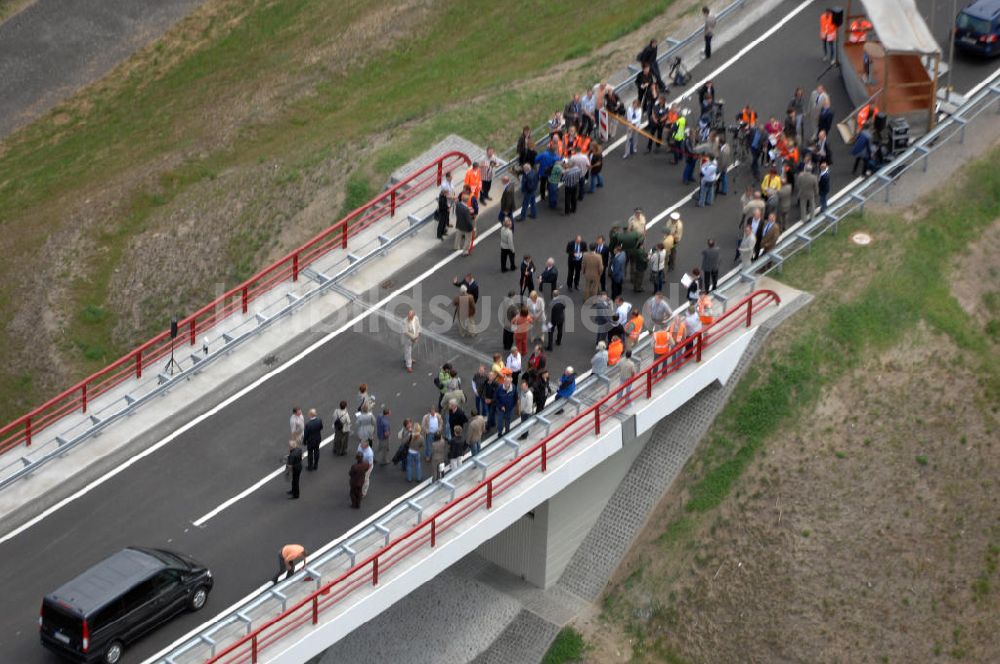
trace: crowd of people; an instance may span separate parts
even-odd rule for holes
[[[661,77],[654,40],[639,55],[641,69],[634,80],[636,97],[628,106],[605,81],[572,97],[549,121],[543,149],[526,125],[517,141],[516,167],[501,176],[498,203],[500,274],[516,273],[517,287],[510,290],[504,306],[499,351],[465,380],[450,363],[437,369],[433,379],[437,399],[424,414],[393,425],[389,408],[379,407],[365,384],[351,403],[343,400],[333,414],[333,455],[354,457],[349,472],[350,504],[357,509],[367,494],[374,468],[395,464],[410,482],[421,482],[426,473],[438,478],[468,453],[479,454],[483,440],[494,433],[503,435],[547,406],[551,400],[571,398],[576,388],[576,370],[568,365],[554,381],[549,369],[550,355],[562,342],[570,300],[563,292],[581,291],[597,333],[590,370],[626,383],[641,370],[633,350],[644,331],[650,334],[655,359],[674,358],[690,346],[690,338],[718,317],[714,293],[723,261],[715,238],[701,249],[701,262],[678,279],[690,307],[677,317],[664,292],[668,275],[677,269],[677,252],[684,239],[684,223],[679,212],[672,212],[654,238],[642,209],[636,207],[627,221],[589,239],[577,234],[566,243],[566,273],[560,276],[556,257],[548,257],[539,269],[530,253],[522,253],[518,265],[514,228],[540,216],[536,199],[548,202],[549,214],[574,215],[586,197],[605,185],[603,139],[614,139],[618,125],[627,133],[623,159],[635,155],[640,139],[646,139],[646,153],[666,148],[686,185],[698,183],[697,206],[709,206],[730,192],[730,181],[740,166],[752,180],[742,193],[735,262],[748,269],[753,260],[775,248],[783,229],[792,223],[793,203],[797,203],[799,219],[808,220],[827,207],[833,153],[827,138],[834,120],[830,96],[821,84],[809,93],[796,87],[784,109],[783,122],[773,114],[764,122],[751,105],[744,105],[728,125],[713,81],[707,81],[698,90],[695,111],[666,100],[669,86]],[[475,248],[478,216],[493,200],[495,175],[502,164],[492,147],[468,171],[459,187],[447,172],[437,196],[437,238],[454,237],[454,248],[469,256]],[[288,467],[291,498],[298,498],[301,471],[317,471],[324,424],[316,411],[293,410]],[[454,279],[453,317],[462,336],[478,336],[479,284],[471,273]],[[402,325],[403,367],[412,374],[422,330],[417,313],[409,311]],[[605,109],[613,120],[607,137],[598,135],[598,116]],[[639,305],[630,304],[624,292],[645,293],[647,284],[652,294]],[[706,31],[706,58],[710,53],[710,34]]]

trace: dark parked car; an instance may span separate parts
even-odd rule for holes
[[[163,550],[131,547],[122,550],[92,567],[44,598],[39,619],[41,643],[47,648],[75,662],[116,664],[121,660],[125,645],[184,610],[197,611],[204,606],[213,584],[212,574],[206,567],[183,555]]]
[[[962,50],[987,56],[994,56],[1000,54],[1000,0],[976,0],[961,11],[957,17],[954,38],[956,47]]]

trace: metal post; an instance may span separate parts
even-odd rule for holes
[[[698,336],[696,347],[696,362],[701,362],[702,358],[702,353],[704,333],[703,331],[699,331]]]
[[[949,54],[946,91],[946,101],[950,101],[950,95],[952,88],[952,74],[954,59],[954,50],[955,32],[954,21],[949,30]],[[957,0],[952,0],[952,7],[950,16],[954,19],[957,15]]]
[[[32,436],[31,421],[30,415],[25,421],[25,432],[26,446],[30,447],[31,443]]]
[[[82,394],[82,412],[86,414],[87,410],[88,392],[86,383],[84,383],[81,388]]]
[[[190,323],[189,338],[190,336],[190,345],[196,345],[196,321],[193,317]]]
[[[248,312],[249,297],[248,286],[243,286],[241,295],[242,303],[242,311],[244,314]]]
[[[436,546],[436,519],[431,519],[431,531],[430,542],[432,548]]]
[[[298,253],[293,255],[292,266],[293,281],[298,281],[299,273],[299,257]]]
[[[378,585],[379,567],[378,558],[377,557],[373,559],[373,585]]]
[[[438,186],[442,185],[443,177],[443,158],[438,161],[437,166],[437,174],[436,181]]]
[[[394,216],[396,208],[396,189],[392,189],[390,193],[390,217]]]
[[[547,468],[547,443],[543,443],[541,450],[541,468],[542,472],[546,472]]]
[[[314,595],[312,602],[312,624],[318,624],[318,597]]]
[[[346,221],[342,228],[342,249],[346,249],[348,245],[348,231]]]
[[[598,406],[594,411],[595,417],[595,435],[600,435],[601,424],[600,415],[600,410]]]
[[[142,353],[141,349],[136,351],[136,356],[135,354],[136,362],[136,377],[137,379],[142,377]]]
[[[646,399],[651,398],[652,386],[652,369],[646,373]]]
[[[252,664],[257,664],[258,660],[258,652],[257,635],[255,632],[251,640],[252,647],[251,650],[251,660]]]
[[[487,489],[486,506],[488,510],[492,509],[493,495],[493,483],[491,478],[487,483]]]
[[[751,327],[752,321],[752,313],[753,307],[752,294],[751,299],[748,301],[747,306],[746,327]]]

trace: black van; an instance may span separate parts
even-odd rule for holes
[[[212,574],[206,567],[185,556],[163,550],[131,547],[122,550],[97,564],[44,598],[39,619],[41,643],[47,648],[75,662],[115,664],[120,661],[125,645],[183,610],[198,611],[204,606],[213,584]]]
[[[955,46],[964,51],[986,56],[995,56],[1000,54],[1000,0],[976,0],[961,11],[957,17],[954,35]]]

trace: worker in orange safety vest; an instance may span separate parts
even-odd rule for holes
[[[878,106],[871,104],[864,104],[858,112],[856,118],[856,122],[858,130],[859,131],[864,128],[868,121],[878,115],[879,111]]]
[[[848,39],[849,43],[864,43],[867,39],[867,33],[874,28],[872,24],[866,17],[860,17],[852,20],[849,26],[848,35]]]
[[[469,185],[472,195],[472,197],[478,199],[481,191],[482,185],[481,171],[478,162],[473,162],[470,169],[467,172],[464,180],[464,184]]]
[[[644,324],[644,318],[638,309],[632,309],[630,319],[625,326],[626,338],[625,345],[626,351],[631,351],[638,340],[642,332]]]
[[[756,125],[757,119],[757,114],[750,105],[745,105],[738,116],[738,122],[749,127]]]
[[[659,363],[656,375],[660,375],[665,372],[668,361],[664,359],[668,354],[671,348],[671,344],[669,332],[665,329],[660,329],[653,332],[653,341],[654,363]]]
[[[708,326],[714,323],[716,317],[714,305],[714,301],[710,294],[706,292],[701,294],[699,298],[697,308],[698,316],[703,326]]]
[[[833,20],[833,13],[829,10],[825,10],[820,17],[820,38],[822,43],[824,60],[828,60],[833,64],[836,60],[836,50],[837,28]]]
[[[611,340],[608,346],[608,367],[614,366],[618,363],[624,351],[624,347],[621,338],[615,335]]]

